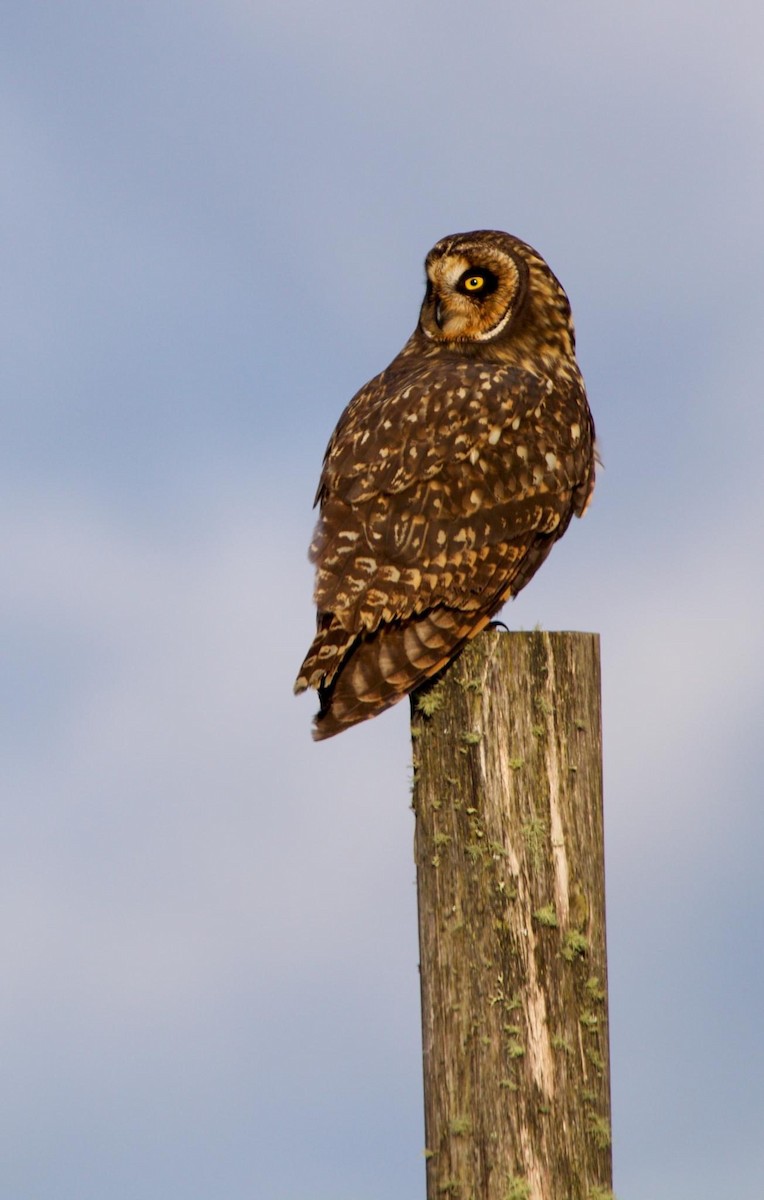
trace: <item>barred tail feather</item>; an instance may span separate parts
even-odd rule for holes
[[[317,634],[301,667],[294,685],[294,694],[299,694],[311,687],[319,689],[331,681],[346,659],[359,636],[357,632],[349,632],[343,628],[332,614],[323,614],[320,620]]]
[[[390,707],[446,666],[468,640],[487,624],[490,616],[439,607],[400,623],[383,626],[371,635],[362,635],[331,678],[319,686],[320,712],[314,720],[314,740],[324,740],[351,726],[374,716]]]

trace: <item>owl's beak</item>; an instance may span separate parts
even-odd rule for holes
[[[429,336],[434,337],[438,340],[448,339],[458,335],[463,321],[461,314],[455,310],[450,296],[440,297],[433,287],[431,294],[425,298],[422,315],[425,330]],[[453,329],[449,334],[449,327]]]

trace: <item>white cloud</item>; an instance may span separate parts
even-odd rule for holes
[[[11,986],[1,1010],[14,1061],[29,1038],[66,1046],[84,1038],[91,1073],[101,1057],[116,1070],[131,1039],[208,1039],[215,1014],[245,1000],[255,1052],[267,1064],[283,1012],[320,1006],[323,1036],[332,1039],[336,1020],[349,1032],[373,997],[387,1008],[380,1053],[390,1037],[415,1057],[415,923],[405,706],[322,747],[309,742],[310,703],[291,697],[291,678],[311,628],[308,574],[299,524],[263,527],[252,514],[264,510],[232,486],[210,517],[184,539],[136,534],[103,514],[54,496],[5,512],[4,538],[11,582],[4,617],[31,638],[38,623],[53,628],[105,663],[101,673],[85,672],[50,726],[48,751],[17,752],[8,774],[16,790],[3,850],[3,904],[15,916],[5,930],[2,956]],[[734,592],[725,586],[749,531],[715,555],[716,580],[707,577],[707,545],[720,545],[718,527],[677,557],[636,544],[627,575],[600,573],[592,596],[592,567],[582,555],[592,544],[579,525],[508,615],[512,625],[536,622],[601,627],[604,637],[608,828],[615,871],[608,882],[618,930],[629,890],[651,864],[658,905],[665,871],[684,894],[700,896],[720,832],[714,783],[740,715],[761,699],[758,672],[762,637],[756,616],[761,570],[754,558]],[[618,949],[613,957],[618,995],[626,968]],[[650,894],[640,902],[641,922],[652,922]],[[640,952],[640,922],[628,926],[634,952]],[[656,853],[656,829],[671,863]],[[740,869],[733,854],[722,871]],[[673,923],[695,918],[677,911]],[[626,1038],[620,1063],[632,1052]]]
[[[32,640],[37,623],[54,627],[60,640],[73,639],[105,667],[78,680],[77,665],[47,730],[47,753],[16,754],[7,781],[16,789],[15,840],[6,844],[5,895],[17,918],[5,956],[15,975],[18,1001],[52,982],[74,1005],[171,1015],[181,998],[198,994],[200,1004],[231,984],[240,958],[257,946],[263,1002],[275,981],[277,991],[343,952],[337,939],[357,937],[380,922],[374,894],[402,829],[410,825],[404,760],[383,762],[380,739],[363,734],[341,750],[314,747],[309,736],[310,708],[291,697],[291,683],[310,635],[310,581],[298,539],[290,532],[262,529],[235,501],[196,542],[144,542],[100,516],[51,500],[5,524],[6,560],[14,583],[5,598],[7,622]],[[410,856],[393,868],[399,880],[414,877]],[[365,759],[376,743],[380,764],[370,781]],[[365,855],[357,848],[372,837],[378,852]]]
[[[622,11],[596,0],[571,8],[489,3],[476,15],[451,2],[383,9],[217,3],[184,13],[160,4],[138,15],[107,3],[84,29],[69,10],[11,5],[5,151],[15,186],[2,203],[11,224],[5,398],[2,614],[9,656],[2,676],[4,831],[0,860],[5,990],[0,1005],[13,1102],[7,1125],[20,1196],[225,1195],[314,1196],[402,1195],[419,1176],[415,922],[405,706],[322,747],[310,743],[311,701],[291,697],[291,680],[310,636],[309,501],[328,429],[355,387],[397,349],[415,321],[424,251],[447,230],[492,223],[527,235],[548,255],[571,291],[608,467],[589,517],[572,531],[506,618],[513,625],[599,629],[603,648],[617,1148],[625,1191],[674,1200],[735,1168],[734,1194],[758,1198],[762,1170],[747,1113],[761,1114],[754,1052],[763,988],[749,934],[760,925],[761,503],[758,487],[762,422],[755,350],[761,324],[760,4],[647,3]],[[416,1136],[410,1172],[394,1173],[388,1147]],[[725,1075],[710,1052],[723,1028]],[[208,1181],[224,1159],[231,1187]],[[692,1080],[691,1094],[675,1103],[677,1078]],[[102,1156],[85,1186],[96,1140]]]

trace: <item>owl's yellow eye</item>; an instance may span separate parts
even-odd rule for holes
[[[480,301],[492,294],[498,287],[498,278],[489,268],[468,268],[461,276],[457,284],[457,289],[464,294],[469,295]]]

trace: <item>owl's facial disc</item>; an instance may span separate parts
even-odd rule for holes
[[[428,339],[444,342],[468,341],[487,342],[499,335],[507,326],[515,310],[520,288],[520,274],[513,259],[502,254],[473,260],[465,247],[465,252],[444,254],[427,261],[428,284],[421,315],[421,326]]]

